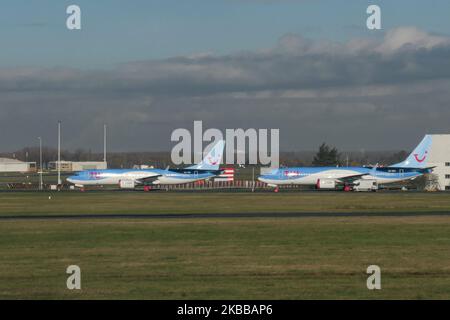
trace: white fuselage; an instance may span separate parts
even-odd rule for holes
[[[132,182],[137,185],[145,182],[153,184],[184,184],[206,179],[213,177],[215,174],[208,172],[195,171],[186,173],[167,170],[155,169],[132,169],[128,170],[124,169],[109,169],[105,170],[93,170],[80,172],[68,178],[67,181],[79,186],[100,185],[118,185],[122,182],[127,181]]]
[[[261,181],[270,185],[316,185],[319,180],[331,180],[338,181],[349,177],[360,176],[358,179],[370,180],[374,180],[379,184],[384,184],[397,182],[412,179],[421,175],[421,173],[401,172],[389,172],[373,171],[369,168],[359,167],[351,167],[347,168],[343,167],[329,168],[318,168],[312,167],[310,168],[286,168],[278,169],[275,173],[263,175],[258,178]]]

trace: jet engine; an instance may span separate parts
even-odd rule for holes
[[[336,187],[336,181],[333,179],[318,179],[316,184],[316,188],[319,189],[335,189]]]
[[[122,189],[134,189],[136,184],[134,180],[120,180],[119,183],[119,187]]]

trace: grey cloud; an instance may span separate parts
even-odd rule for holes
[[[209,54],[187,57],[177,57],[165,60],[126,63],[113,70],[99,71],[83,71],[63,68],[41,69],[3,70],[0,75],[0,91],[35,91],[50,90],[54,91],[113,92],[120,94],[135,94],[141,92],[154,95],[182,95],[192,96],[228,92],[302,89],[335,86],[363,85],[405,82],[412,82],[420,80],[446,78],[450,77],[450,38],[428,34],[415,28],[406,27],[390,30],[382,41],[354,40],[342,44],[329,41],[312,41],[297,35],[287,35],[281,38],[276,47],[258,52],[244,52],[223,56]]]
[[[450,78],[450,43],[448,37],[428,34],[411,26],[388,31],[382,40],[366,39],[354,39],[345,43],[311,40],[292,34],[283,36],[274,47],[256,52],[240,52],[228,55],[217,55],[206,53],[168,59],[125,63],[112,70],[82,70],[66,68],[25,68],[0,70],[0,148],[11,150],[32,144],[37,136],[42,135],[49,144],[55,144],[55,121],[62,120],[64,124],[64,143],[67,148],[87,147],[101,150],[101,126],[105,121],[110,125],[111,145],[112,150],[166,150],[170,148],[170,132],[177,127],[191,128],[193,120],[204,120],[206,127],[231,128],[280,128],[282,150],[300,150],[311,149],[324,140],[346,149],[371,148],[398,148],[415,143],[423,133],[434,131],[449,131],[450,112],[448,107]]]

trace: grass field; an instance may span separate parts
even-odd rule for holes
[[[165,192],[160,192],[52,192],[34,192],[0,193],[0,215],[24,215],[74,213],[78,214],[103,213],[208,213],[247,212],[393,212],[445,212],[450,211],[450,193],[406,193],[401,192],[385,193],[364,193],[318,192],[254,193],[207,192],[185,193]]]
[[[450,299],[450,217],[424,216],[418,217],[278,218],[174,219],[166,220],[158,219],[0,220],[0,299],[58,299],[104,299],[108,298],[131,299],[348,299],[413,299]],[[450,209],[450,197],[444,194],[400,193],[359,194],[329,193],[244,194],[186,193],[55,193],[50,201],[47,193],[0,193],[0,215],[31,215],[37,213],[110,213],[195,212],[328,211],[357,212],[406,211],[445,211]],[[66,267],[72,264],[80,265],[82,272],[82,291],[66,290]],[[366,287],[366,267],[372,264],[380,265],[382,272],[382,290],[369,291]]]

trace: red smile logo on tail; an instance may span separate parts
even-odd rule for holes
[[[217,158],[208,157],[209,164],[214,165],[216,165],[219,161],[219,159]]]
[[[420,160],[419,157],[419,155],[418,154],[414,154],[414,158],[415,158],[417,162],[422,163],[426,158],[428,153],[429,152],[425,151],[423,156]]]

